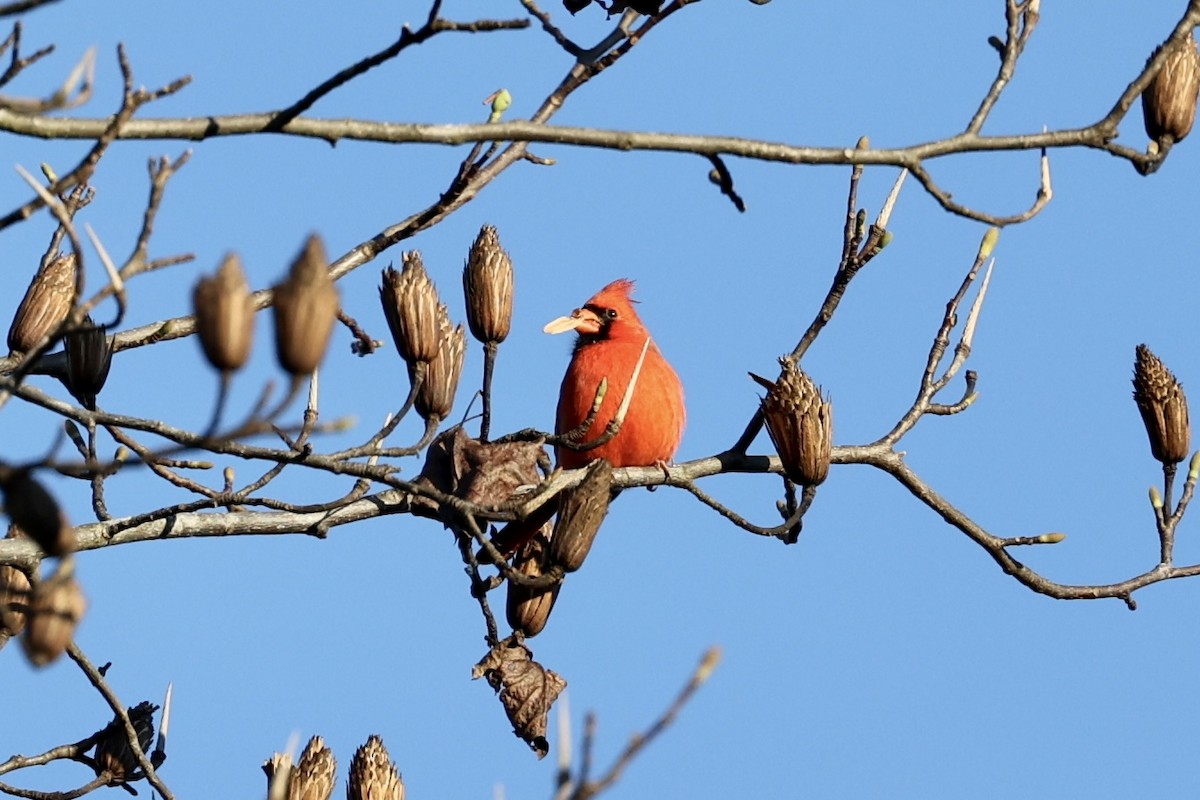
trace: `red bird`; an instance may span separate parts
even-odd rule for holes
[[[556,433],[562,434],[578,428],[589,416],[600,381],[607,378],[607,390],[596,418],[581,440],[586,443],[601,436],[618,410],[637,363],[650,335],[635,311],[631,297],[634,283],[622,278],[607,285],[571,315],[554,320],[543,328],[548,334],[575,330],[579,336],[560,390],[556,421]],[[613,467],[657,465],[669,462],[678,448],[686,421],[682,382],[651,340],[627,412],[619,432],[611,440],[595,448],[581,451],[558,447],[556,453],[559,466],[573,469],[604,457]]]
[[[575,330],[579,336],[560,390],[555,433],[563,434],[578,428],[589,416],[600,381],[607,379],[607,390],[595,419],[581,440],[584,444],[603,435],[616,414],[649,335],[633,308],[633,282],[625,279],[612,282],[571,314],[548,323],[543,330],[551,334]],[[567,469],[579,467],[604,457],[613,467],[666,465],[676,453],[686,420],[681,381],[652,340],[648,347],[622,426],[613,438],[599,447],[581,451],[560,447],[555,449],[559,466]],[[531,538],[556,510],[558,503],[548,503],[524,521],[511,523],[493,535],[492,542],[501,553],[510,554]]]

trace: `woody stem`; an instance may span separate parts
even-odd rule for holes
[[[484,344],[484,351],[485,355],[482,394],[482,418],[480,432],[480,441],[487,442],[489,437],[491,418],[491,403],[493,370],[498,347],[496,342],[489,341]]]

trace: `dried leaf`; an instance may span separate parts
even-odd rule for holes
[[[535,752],[540,760],[549,752],[549,744],[545,737],[548,714],[554,702],[568,684],[562,677],[532,660],[532,652],[513,636],[496,645],[473,669],[472,678],[484,677],[496,692],[514,729],[514,734],[523,739]]]
[[[94,758],[94,769],[98,777],[107,773],[109,786],[120,786],[128,781],[138,769],[138,761],[131,747],[123,722],[114,718],[102,732],[96,746]],[[147,751],[153,740],[154,731],[153,714],[160,707],[146,700],[136,706],[128,709],[128,715],[138,736],[139,745],[143,752]]]

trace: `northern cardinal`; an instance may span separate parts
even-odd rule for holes
[[[560,390],[556,421],[556,433],[565,434],[579,427],[588,418],[601,380],[607,379],[607,390],[596,418],[581,439],[585,443],[601,436],[618,410],[646,341],[651,337],[632,306],[633,281],[621,279],[608,284],[571,315],[552,320],[543,330],[551,334],[575,330],[579,336]],[[573,469],[604,457],[613,467],[648,466],[668,462],[675,454],[684,430],[685,410],[681,381],[651,340],[625,418],[618,433],[609,441],[590,450],[573,450],[561,446],[555,450],[559,466]]]
[[[600,382],[607,379],[606,392],[595,420],[581,438],[582,444],[602,436],[616,414],[649,334],[633,308],[633,282],[623,278],[607,285],[571,315],[555,319],[543,328],[548,334],[575,330],[579,337],[560,390],[555,431],[561,435],[580,427],[590,414]],[[682,382],[651,340],[624,420],[617,434],[606,443],[584,451],[556,447],[558,465],[569,470],[604,458],[614,467],[664,465],[674,456],[682,436],[685,420]],[[552,515],[557,504],[547,504],[524,521],[510,524],[493,535],[493,543],[501,553],[511,553],[532,536]]]

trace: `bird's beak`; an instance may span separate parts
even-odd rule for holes
[[[593,312],[587,309],[581,308],[576,310],[569,316],[563,316],[553,320],[544,326],[543,331],[549,334],[556,334],[574,330],[584,334],[594,334],[600,331],[601,326],[599,317]]]

